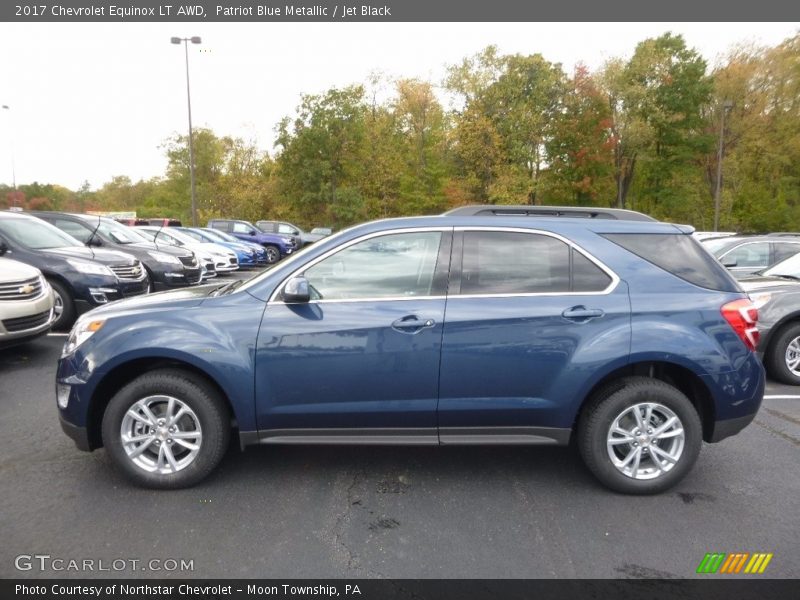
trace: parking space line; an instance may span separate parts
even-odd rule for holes
[[[48,333],[47,336],[50,337],[65,337],[69,335],[68,333]]]
[[[800,399],[800,395],[764,395],[763,398],[766,399]]]

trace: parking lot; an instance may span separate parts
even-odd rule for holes
[[[52,334],[33,343],[0,352],[0,489],[4,490],[1,515],[0,574],[5,577],[80,576],[308,577],[477,578],[598,577],[691,577],[707,552],[774,552],[767,574],[772,577],[800,577],[800,541],[797,536],[800,502],[800,389],[770,383],[757,420],[740,434],[721,443],[704,446],[696,467],[677,488],[657,497],[637,497],[612,494],[593,479],[573,448],[519,447],[477,447],[455,448],[268,446],[241,451],[232,446],[220,470],[193,489],[159,493],[133,487],[112,470],[103,450],[89,454],[78,451],[59,428],[53,388],[55,364],[64,341],[64,334]],[[62,572],[14,569],[16,555],[45,554],[66,560],[192,560],[193,571],[160,571]]]

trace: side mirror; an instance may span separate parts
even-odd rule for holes
[[[103,245],[103,243],[101,239],[95,236],[92,236],[87,243],[88,246],[99,247]]]
[[[6,254],[9,250],[8,246],[7,245],[4,241],[0,241],[0,256],[2,256]]]
[[[308,280],[302,276],[298,276],[289,280],[284,287],[282,294],[284,302],[289,303],[308,303],[310,300],[310,293]]]
[[[255,236],[256,235],[256,231],[251,229],[249,232],[250,237],[251,236]]]
[[[722,261],[722,265],[727,268],[737,267],[737,260],[732,258],[730,259],[723,259]]]

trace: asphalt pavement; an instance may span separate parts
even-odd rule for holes
[[[800,463],[800,389],[771,383],[756,421],[741,433],[718,444],[705,444],[693,472],[672,491],[653,497],[624,496],[607,491],[591,477],[573,448],[517,447],[473,447],[451,448],[258,446],[241,452],[233,445],[219,469],[200,485],[188,490],[157,492],[135,488],[111,469],[104,451],[79,452],[59,428],[54,395],[54,372],[64,335],[50,335],[28,345],[0,351],[0,577],[110,577],[517,578],[655,578],[691,577],[707,552],[773,552],[767,576],[800,577]],[[39,554],[66,561],[94,560],[94,571],[40,569],[16,570],[17,556]],[[191,568],[172,570],[168,559],[192,561]],[[120,572],[111,567],[113,560],[127,561]]]

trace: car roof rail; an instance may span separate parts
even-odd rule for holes
[[[654,222],[658,220],[643,213],[624,209],[596,207],[527,205],[470,205],[454,208],[442,214],[445,216],[521,216],[601,219]]]
[[[768,236],[783,237],[800,237],[800,232],[774,232],[767,234]]]

